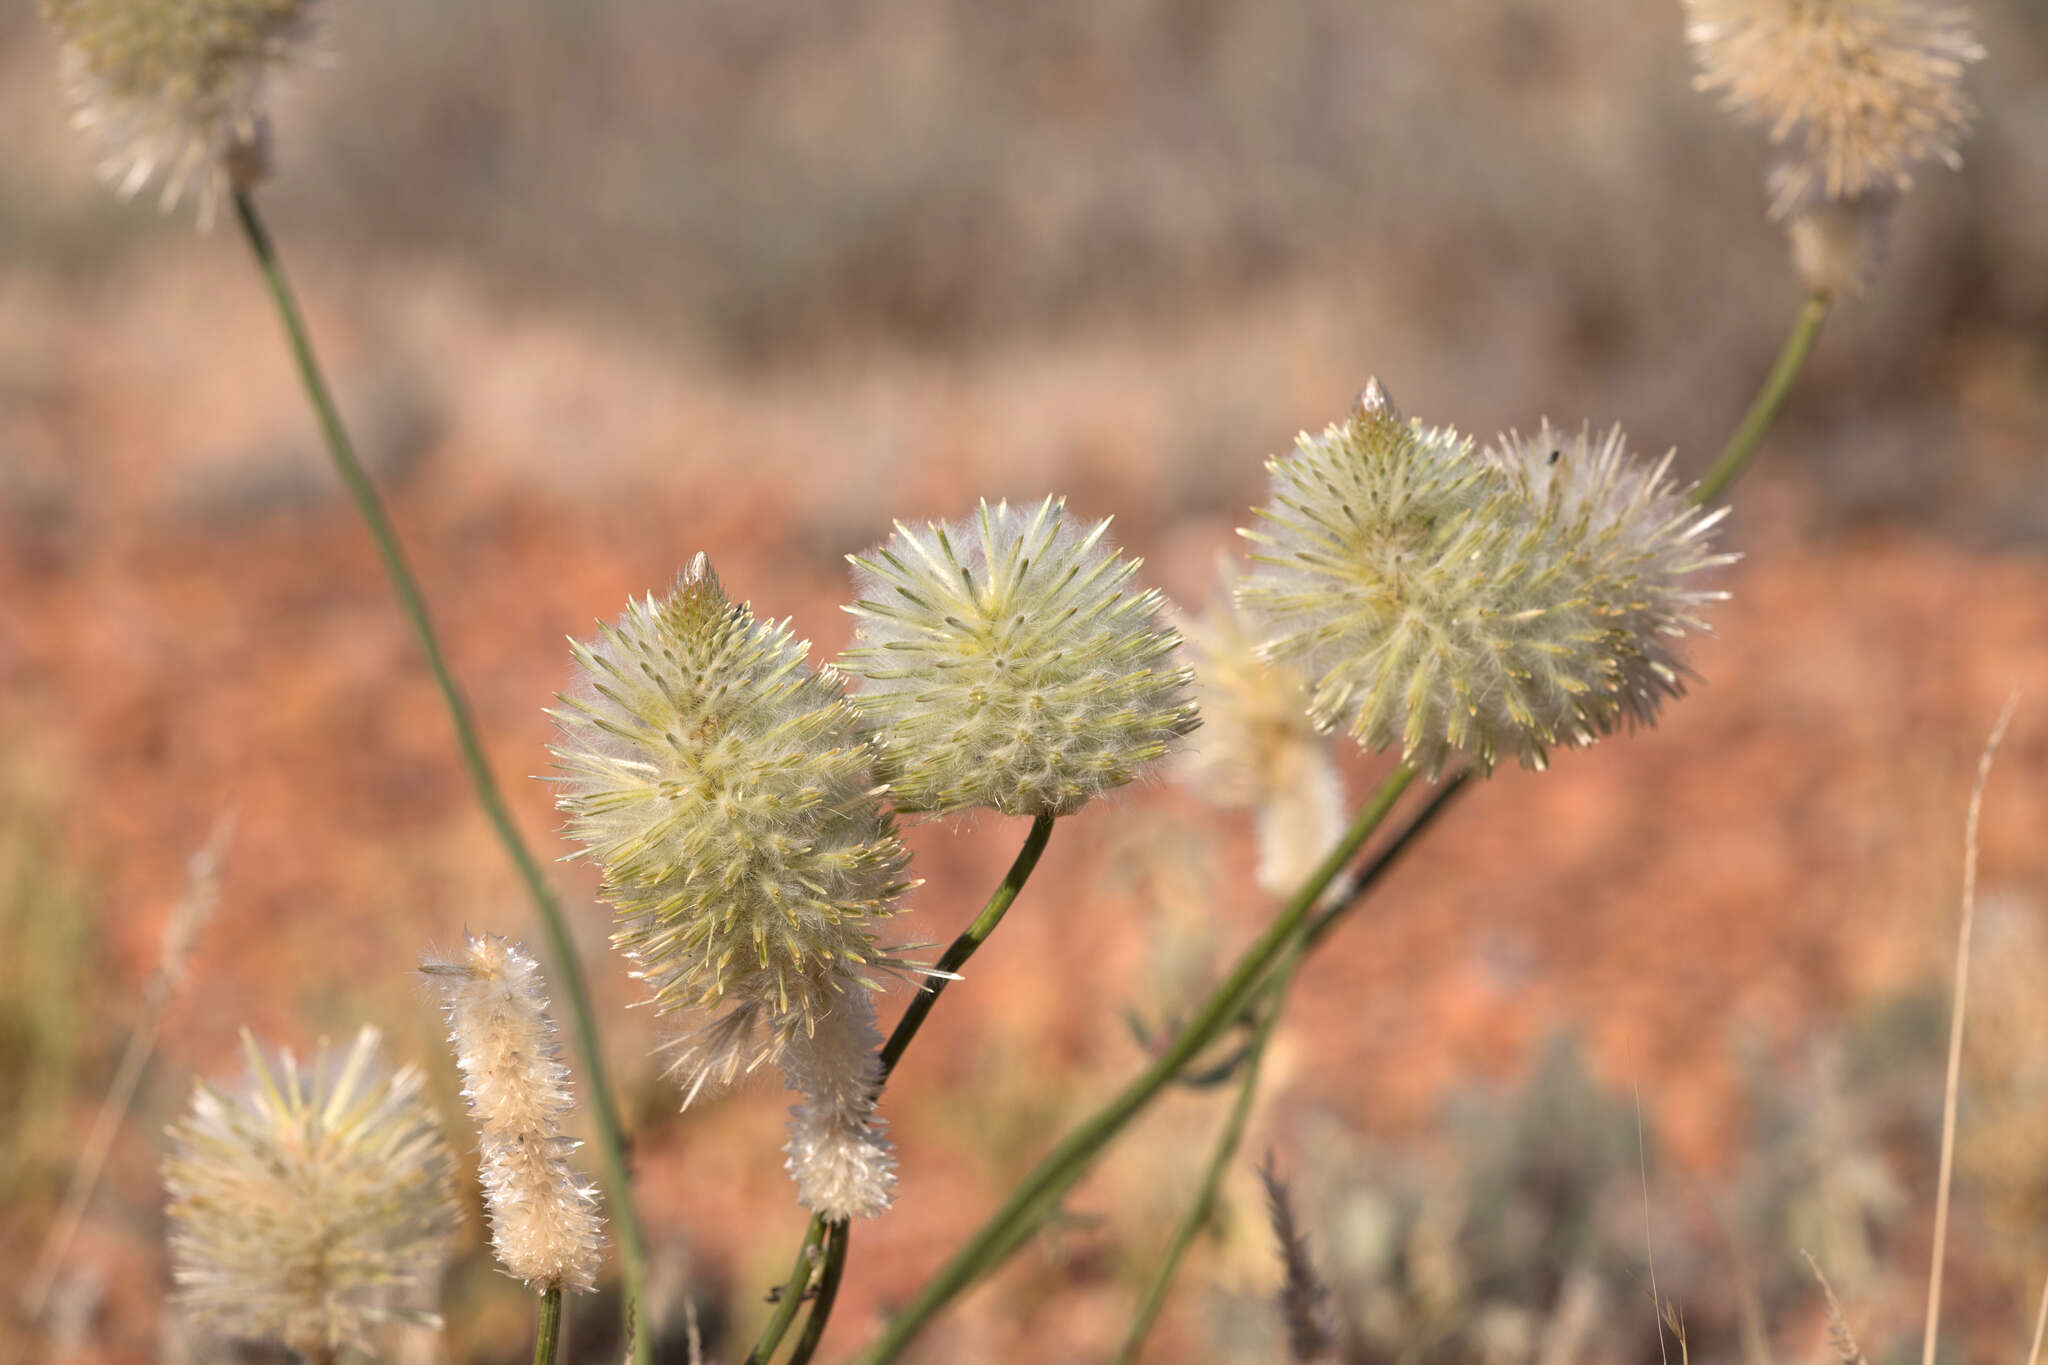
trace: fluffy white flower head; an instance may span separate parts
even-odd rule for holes
[[[268,174],[267,89],[275,71],[299,59],[311,39],[313,0],[43,0],[45,11],[62,40],[65,70],[79,125],[95,134],[103,150],[102,172],[127,196],[160,173],[163,209],[170,210],[189,192],[197,199],[201,226],[209,225],[227,187],[252,185]]]
[[[878,770],[898,808],[941,813],[977,807],[1033,816],[1070,814],[1095,796],[1128,782],[1199,723],[1187,693],[1192,676],[1172,659],[1179,638],[1161,623],[1161,594],[1129,590],[1139,562],[1119,557],[1106,538],[1108,521],[1077,526],[1057,499],[1031,507],[983,503],[964,522],[896,527],[896,536],[865,556],[854,557],[856,640],[843,666],[862,679],[858,692],[864,724],[878,745]]]
[[[538,964],[522,945],[494,935],[469,937],[462,953],[452,960],[423,963],[421,970],[441,985],[452,1045],[473,1119],[478,1125],[482,1183],[496,1255],[507,1272],[536,1289],[560,1286],[583,1293],[592,1290],[603,1252],[596,1191],[565,1160],[578,1145],[562,1132],[575,1106]]]
[[[1685,0],[1688,36],[1699,68],[1697,87],[1721,92],[1726,108],[1769,127],[1771,139],[1791,147],[1791,173],[1774,184],[1773,217],[1783,217],[1816,182],[1830,199],[1854,198],[1869,191],[1907,188],[1912,166],[1929,159],[1960,166],[1958,147],[1974,112],[1961,84],[1966,65],[1985,56],[1968,8],[1951,0]]]
[[[399,1319],[438,1323],[431,1310],[456,1223],[450,1154],[413,1067],[385,1077],[377,1070],[377,1031],[365,1027],[339,1064],[301,1070],[287,1051],[273,1069],[244,1032],[251,1082],[240,1096],[198,1085],[187,1116],[170,1128],[164,1166],[176,1301],[200,1326],[231,1338],[280,1344],[309,1359],[331,1359],[341,1351],[367,1349],[376,1324]]]
[[[1311,683],[1310,716],[1322,727],[1344,726],[1366,749],[1394,748],[1433,777],[1459,752],[1485,771],[1503,754],[1540,769],[1555,745],[1585,745],[1623,723],[1650,723],[1662,699],[1682,691],[1682,674],[1668,641],[1699,624],[1696,605],[1720,595],[1690,589],[1689,575],[1726,561],[1705,549],[1704,536],[1722,515],[1702,513],[1667,478],[1668,461],[1647,468],[1628,458],[1620,435],[1564,437],[1545,424],[1533,438],[1510,435],[1482,454],[1455,433],[1403,421],[1375,382],[1347,422],[1299,439],[1294,454],[1269,463],[1273,488],[1257,529],[1243,533],[1259,548],[1239,599],[1265,623],[1265,656],[1304,669]]]

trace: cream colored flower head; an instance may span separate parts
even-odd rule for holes
[[[1188,693],[1191,676],[1173,657],[1179,638],[1162,623],[1163,596],[1131,587],[1139,562],[1120,557],[1106,537],[1109,522],[1076,523],[1056,498],[1030,507],[985,503],[962,522],[897,527],[894,538],[854,559],[856,638],[843,667],[856,676],[863,723],[879,749],[878,770],[899,810],[942,813],[977,807],[1032,816],[1069,814],[1102,793],[1129,782],[1199,723]]]
[[[1455,432],[1403,421],[1375,382],[1347,421],[1299,439],[1293,454],[1271,462],[1272,494],[1251,530],[1255,567],[1239,587],[1239,599],[1262,624],[1265,657],[1306,673],[1310,715],[1320,727],[1343,727],[1367,749],[1398,747],[1406,759],[1434,777],[1459,753],[1485,771],[1505,755],[1541,769],[1553,747],[1586,745],[1620,725],[1653,722],[1663,699],[1681,693],[1683,676],[1670,642],[1700,624],[1697,606],[1722,595],[1693,588],[1693,575],[1727,561],[1708,548],[1706,535],[1723,514],[1698,510],[1668,478],[1669,459],[1647,466],[1629,456],[1618,429],[1602,437],[1555,432],[1546,422],[1533,436],[1507,435],[1483,452]]]
[[[273,74],[301,58],[311,38],[314,0],[43,0],[45,13],[61,38],[66,80],[80,126],[95,134],[103,153],[102,172],[129,196],[154,177],[162,181],[161,204],[167,212],[189,193],[196,200],[202,227],[209,226],[229,186],[246,188],[267,176],[269,168],[268,100]]]
[[[495,1254],[506,1272],[540,1291],[555,1285],[582,1293],[593,1290],[603,1251],[596,1190],[566,1159],[580,1145],[564,1133],[575,1106],[538,963],[523,945],[495,935],[470,936],[462,952],[450,960],[423,962],[421,970],[442,987],[451,1045],[464,1082],[464,1095],[479,1132],[480,1172]]]
[[[1967,64],[1985,56],[1970,11],[1956,0],[1686,0],[1687,32],[1699,69],[1698,88],[1721,93],[1724,105],[1748,120],[1767,125],[1772,139],[1789,147],[1791,172],[1773,184],[1773,217],[1783,217],[1814,183],[1832,200],[1910,186],[1912,167],[1929,159],[1960,166],[1959,146],[1974,112],[1961,84]]]
[[[377,1066],[378,1033],[366,1027],[340,1059],[302,1070],[287,1051],[273,1067],[244,1032],[251,1081],[243,1092],[230,1095],[203,1084],[196,1088],[188,1115],[170,1128],[164,1166],[175,1299],[197,1324],[226,1338],[278,1344],[310,1360],[330,1360],[343,1351],[368,1349],[377,1325],[395,1320],[439,1324],[433,1309],[456,1222],[449,1149],[422,1091],[422,1075],[410,1066],[387,1076]]]
[[[896,911],[908,859],[872,772],[873,756],[836,672],[807,665],[808,643],[730,600],[701,554],[666,597],[635,602],[589,644],[571,642],[580,680],[558,711],[559,808],[569,815],[569,830],[603,872],[602,893],[619,915],[613,941],[637,963],[658,1011],[723,1011],[685,1044],[677,1063],[688,1094],[774,1059],[830,1009],[843,977],[900,967],[877,947],[874,926]]]
[[[1275,895],[1288,895],[1316,868],[1341,835],[1345,816],[1343,787],[1326,737],[1309,716],[1309,694],[1304,677],[1294,668],[1263,657],[1257,621],[1235,599],[1236,573],[1225,569],[1216,599],[1203,616],[1183,618],[1182,631],[1204,723],[1180,753],[1179,775],[1188,788],[1215,805],[1248,808],[1253,814],[1260,851],[1254,877],[1261,888]]]

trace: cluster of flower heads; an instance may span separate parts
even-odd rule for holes
[[[1710,551],[1706,534],[1722,515],[1699,510],[1668,478],[1668,460],[1647,466],[1628,458],[1618,429],[1601,438],[1543,427],[1533,436],[1507,435],[1483,451],[1453,431],[1403,421],[1375,381],[1345,422],[1300,438],[1292,455],[1272,461],[1270,501],[1246,535],[1258,549],[1238,599],[1263,625],[1262,655],[1308,677],[1310,718],[1323,729],[1343,727],[1366,749],[1394,748],[1431,776],[1460,752],[1484,772],[1504,755],[1540,769],[1555,746],[1588,744],[1622,724],[1651,723],[1664,699],[1682,692],[1683,672],[1669,642],[1700,624],[1696,607],[1722,595],[1689,587],[1690,576],[1728,560]]]
[[[44,9],[61,40],[65,73],[79,125],[95,134],[103,152],[102,172],[130,195],[160,173],[163,209],[170,210],[189,192],[197,200],[202,226],[210,223],[226,188],[257,183],[269,172],[267,89],[275,72],[299,59],[313,35],[313,0],[43,0]]]
[[[984,503],[964,522],[913,529],[899,523],[892,539],[855,562],[857,636],[843,666],[862,679],[859,695],[864,727],[876,739],[879,772],[900,810],[941,813],[976,807],[1032,816],[1069,814],[1097,795],[1127,783],[1197,724],[1189,671],[1172,662],[1178,637],[1160,623],[1163,599],[1156,591],[1128,592],[1139,563],[1119,557],[1105,539],[1109,522],[1076,525],[1060,500],[1048,499],[1033,508]]]
[[[437,1322],[431,1310],[457,1219],[449,1150],[412,1067],[385,1077],[377,1066],[378,1034],[366,1027],[339,1061],[302,1070],[287,1051],[273,1068],[244,1033],[251,1082],[239,1096],[199,1085],[185,1118],[171,1127],[164,1167],[176,1299],[197,1324],[231,1339],[279,1343],[307,1359],[326,1360],[345,1350],[366,1350],[377,1324],[397,1320]]]
[[[422,971],[442,984],[450,1037],[469,1108],[479,1130],[480,1174],[496,1255],[507,1272],[538,1290],[556,1286],[583,1292],[593,1290],[603,1250],[596,1190],[568,1164],[567,1155],[580,1145],[563,1133],[575,1105],[537,961],[521,945],[495,935],[471,936],[455,959],[422,963]]]
[[[1954,0],[1685,0],[1690,40],[1699,69],[1696,84],[1703,90],[1720,92],[1728,109],[1768,126],[1773,141],[1786,145],[1790,157],[1773,184],[1773,216],[1790,217],[1818,190],[1829,200],[1854,200],[1864,195],[1908,187],[1912,166],[1931,159],[1959,166],[1958,146],[1974,112],[1961,84],[1966,65],[1985,56],[1970,13]]]

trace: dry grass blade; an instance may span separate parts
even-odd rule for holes
[[[2042,1352],[2044,1328],[2048,1328],[2048,1282],[2044,1282],[2043,1290],[2037,1315],[2028,1361],[2028,1365],[2038,1365]]]
[[[1948,1050],[1935,1222],[1921,1365],[1934,1365],[1938,1335],[1953,1166],[1962,1045],[1967,1006],[1969,965],[1976,896],[1978,840],[1983,796],[1995,754],[2006,733],[2018,702],[2017,688],[2003,706],[1982,751],[1969,798],[1964,843],[1964,863],[1958,931],[1954,997]]]
[[[1304,1237],[1296,1223],[1289,1189],[1278,1173],[1270,1151],[1257,1170],[1266,1192],[1269,1218],[1281,1247],[1286,1275],[1279,1299],[1287,1329],[1290,1359],[1301,1363],[1335,1360],[1335,1335],[1329,1322],[1326,1306],[1330,1291],[1317,1275]]]
[[[1802,1250],[1801,1255],[1805,1258],[1824,1294],[1829,1322],[1829,1339],[1840,1365],[1865,1365],[1865,1359],[1850,1329],[1840,1304],[1830,1284],[1818,1264],[1810,1254]]]

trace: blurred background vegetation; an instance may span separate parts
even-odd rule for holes
[[[350,0],[324,10],[330,65],[291,82],[268,207],[364,448],[385,482],[506,777],[545,771],[543,707],[568,670],[561,643],[708,549],[732,589],[837,651],[842,556],[880,539],[892,517],[957,515],[976,496],[1065,494],[1147,559],[1150,581],[1199,603],[1272,455],[1379,374],[1409,413],[1476,432],[1591,420],[1697,474],[1739,417],[1791,319],[1799,288],[1761,206],[1768,147],[1693,93],[1676,0],[1385,0],[744,3],[740,0]],[[2014,681],[2030,690],[1986,806],[1984,995],[1967,1074],[1950,1350],[2017,1358],[2048,1257],[2046,846],[2048,593],[2048,9],[2027,0],[1979,0],[1988,59],[1970,72],[1982,116],[1959,175],[1933,168],[1904,202],[1877,287],[1839,312],[1736,507],[1732,601],[1690,653],[1704,684],[1662,727],[1479,790],[1302,978],[1242,1170],[1153,1347],[1155,1360],[1271,1360],[1278,1262],[1249,1162],[1269,1146],[1294,1189],[1354,1359],[1509,1364],[1656,1359],[1645,1245],[1699,1360],[1809,1358],[1827,1348],[1801,1247],[1827,1268],[1873,1361],[1903,1358],[1918,1337],[1963,796],[1982,731]],[[372,1019],[454,1099],[456,1083],[410,965],[464,927],[529,935],[524,906],[469,805],[430,686],[328,472],[240,244],[105,195],[66,120],[51,42],[29,5],[0,12],[0,1262],[24,1273],[133,1018],[189,853],[233,810],[221,904],[40,1337],[0,1315],[0,1350],[56,1360],[175,1360],[194,1350],[166,1320],[155,1138],[198,1076],[232,1076],[240,1025],[305,1051]],[[1263,916],[1242,824],[1161,783],[1078,820],[890,1091],[906,1177],[900,1208],[861,1234],[827,1355],[847,1350],[920,1281],[1068,1121],[1141,1061],[1121,1014],[1169,1015]],[[778,1156],[783,1099],[764,1086],[680,1117],[582,871],[565,867],[623,1086],[666,1287],[697,1302],[716,1358],[737,1359],[801,1229]],[[927,1359],[1102,1359],[1188,1194],[1223,1101],[1191,1092],[1146,1126],[1000,1280],[959,1307]],[[904,937],[950,938],[1005,866],[1023,831],[997,820],[913,830],[924,887]],[[527,1349],[524,1299],[472,1247],[449,1285],[451,1359],[512,1361]],[[546,788],[516,783],[521,821],[556,852]],[[587,1311],[575,1347],[598,1359],[608,1315]]]

